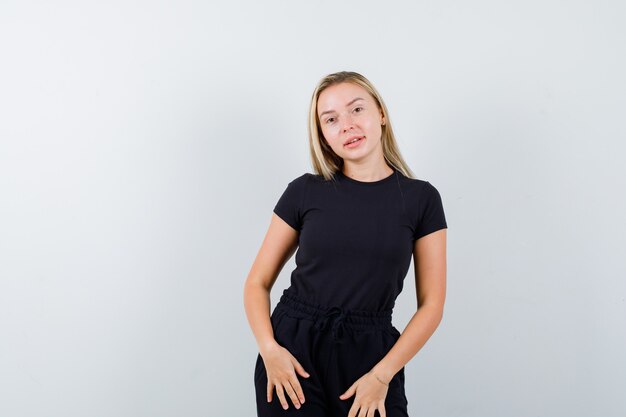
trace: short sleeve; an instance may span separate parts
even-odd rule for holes
[[[447,224],[440,194],[434,186],[427,181],[422,188],[420,197],[418,217],[414,235],[414,241],[426,235],[441,229],[447,228]]]
[[[276,214],[295,230],[300,231],[302,227],[302,221],[303,213],[302,204],[305,190],[306,180],[307,179],[306,174],[291,181],[283,192],[272,211]]]

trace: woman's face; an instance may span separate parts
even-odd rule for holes
[[[382,112],[378,107],[374,98],[363,88],[355,83],[344,82],[327,87],[318,97],[317,108],[317,113],[323,136],[336,154],[345,160],[361,160],[377,152],[382,156],[381,136],[382,130],[381,125],[384,120]],[[355,143],[347,143],[355,138],[360,138]]]

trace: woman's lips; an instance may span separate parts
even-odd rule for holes
[[[350,148],[354,148],[358,146],[364,141],[365,137],[360,137],[359,139],[354,142],[345,144],[344,147]]]

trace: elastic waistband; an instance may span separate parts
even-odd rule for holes
[[[343,324],[353,328],[366,329],[375,328],[388,328],[392,327],[392,310],[374,311],[347,309],[335,306],[330,307],[323,305],[315,304],[309,301],[289,293],[285,290],[281,296],[279,302],[276,306],[277,309],[283,308],[290,310],[290,315],[301,318],[317,321],[321,318],[325,320],[329,318],[340,319]]]

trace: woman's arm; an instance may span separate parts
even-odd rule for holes
[[[244,287],[244,304],[248,320],[257,341],[267,374],[267,401],[272,402],[274,388],[281,404],[284,409],[288,408],[287,398],[289,398],[298,410],[306,399],[297,376],[309,377],[308,373],[291,353],[277,342],[274,335],[270,315],[270,291],[279,273],[288,259],[293,255],[298,243],[298,232],[274,213],[267,233],[247,278]]]
[[[296,250],[298,242],[298,232],[273,213],[268,230],[246,280],[244,286],[244,305],[247,317],[261,353],[267,348],[276,344],[270,320],[270,291],[284,265]]]
[[[414,251],[414,261],[418,309],[409,322],[400,337],[384,358],[374,366],[373,373],[385,382],[389,382],[397,372],[413,358],[435,331],[442,318],[446,292],[446,237],[447,229],[441,229],[422,237],[415,242]]]

